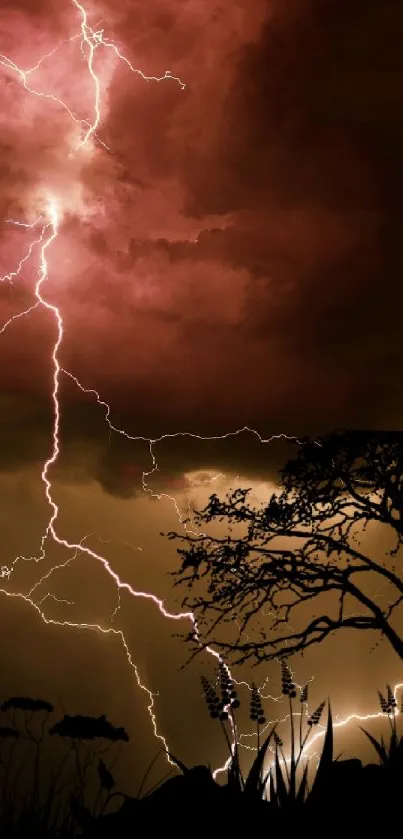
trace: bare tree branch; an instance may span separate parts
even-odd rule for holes
[[[167,538],[181,541],[186,546],[176,548],[182,565],[174,574],[176,585],[186,585],[191,592],[182,603],[193,610],[197,621],[197,631],[184,637],[194,645],[195,654],[209,644],[239,660],[251,659],[256,661],[291,655],[323,640],[339,629],[371,629],[380,632],[403,660],[403,641],[389,622],[403,600],[403,575],[396,570],[396,560],[403,541],[403,434],[396,432],[339,432],[314,441],[304,440],[297,456],[282,469],[280,486],[263,507],[256,508],[248,503],[250,490],[239,488],[222,499],[213,493],[204,509],[195,512],[193,524],[205,526],[215,520],[227,523],[227,536],[213,538],[204,532],[197,535],[169,533]],[[394,538],[394,547],[376,560],[361,549],[362,532],[371,523],[385,526]],[[325,593],[335,595],[335,616],[314,617],[301,631],[295,632],[289,623],[301,617],[300,607],[312,602],[311,610]],[[392,590],[392,599],[384,611],[368,593],[365,585],[368,575],[381,577]],[[269,607],[271,622],[266,614],[261,640],[241,642],[246,629],[262,618],[262,607]],[[220,636],[221,627],[233,623],[237,615],[239,630],[236,640],[228,641]],[[362,610],[362,614],[344,616],[346,596]],[[244,536],[235,535],[237,526],[243,526]]]

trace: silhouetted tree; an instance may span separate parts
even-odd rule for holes
[[[248,502],[249,489],[237,489],[222,500],[214,493],[205,508],[194,513],[192,534],[168,533],[168,538],[185,540],[186,547],[176,549],[183,560],[174,585],[185,584],[193,591],[182,603],[194,610],[199,634],[194,630],[185,637],[192,642],[193,655],[210,643],[237,662],[265,660],[288,656],[321,641],[339,629],[371,629],[385,637],[403,660],[403,639],[391,623],[403,598],[403,569],[400,564],[403,535],[403,433],[358,432],[331,433],[315,441],[304,439],[296,457],[282,469],[280,484],[263,507],[253,507]],[[370,523],[386,525],[385,538],[391,540],[381,556],[373,558],[370,547],[362,549],[362,534]],[[220,538],[194,532],[196,528],[215,520],[228,523],[228,534]],[[227,622],[239,627],[235,641],[221,637],[220,627]],[[382,606],[371,591],[376,578],[384,588]],[[302,615],[301,627],[295,628],[305,604],[311,616]],[[251,636],[254,621],[260,624],[255,639]]]

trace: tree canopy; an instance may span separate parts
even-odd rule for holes
[[[333,433],[314,440],[303,439],[297,455],[281,470],[279,485],[261,507],[249,504],[250,489],[238,488],[221,499],[213,493],[204,509],[193,512],[192,533],[180,534],[172,532],[165,535],[186,544],[176,549],[182,561],[179,571],[174,571],[175,585],[186,585],[191,592],[183,600],[183,605],[193,610],[196,619],[195,628],[185,637],[192,645],[193,655],[210,644],[237,663],[250,659],[254,662],[289,656],[325,639],[339,629],[372,629],[387,639],[397,654],[403,659],[403,639],[393,624],[403,596],[403,569],[398,559],[403,537],[403,434],[398,432],[354,432]],[[371,523],[385,525],[390,546],[375,558],[370,549],[362,547],[364,532]],[[215,520],[226,523],[228,532],[222,538],[194,530]],[[374,581],[387,590],[387,598],[380,603],[372,590]],[[239,630],[235,639],[225,639],[224,625],[230,623],[233,631],[234,620]],[[298,630],[292,625],[301,620],[301,608],[309,606],[309,617],[304,617]],[[258,631],[252,635],[251,626],[260,624]]]

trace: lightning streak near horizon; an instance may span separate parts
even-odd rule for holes
[[[332,721],[332,730],[344,727],[353,721],[366,722],[385,717],[385,713],[382,710],[375,713],[360,714],[359,712],[352,712],[342,719],[338,719],[338,714]],[[319,758],[316,751],[312,753],[312,747],[320,740],[324,739],[326,732],[326,726],[323,724],[318,724],[318,730],[305,744],[300,755],[309,761],[316,757],[319,763]],[[265,723],[260,732],[261,737],[273,726],[278,726],[288,723],[292,715],[288,712],[281,717],[277,717],[270,720]],[[244,740],[251,739],[257,739],[256,731],[251,733],[240,733],[238,741],[238,745],[244,749],[250,751],[257,751],[257,747],[245,744]],[[403,700],[400,707],[397,701],[397,694],[403,687],[403,682],[394,685],[393,689],[393,693],[397,706],[394,710],[394,717],[402,716],[403,712]],[[308,706],[308,702],[301,704],[301,711],[292,713],[293,718],[299,720],[301,716],[307,719],[309,715]],[[263,695],[262,691],[267,680],[265,680],[259,691],[262,698],[266,700],[269,699],[275,703],[279,702],[284,698],[283,696]],[[276,750],[270,745],[268,750],[273,756]],[[291,762],[291,757],[284,757],[285,761],[289,765]],[[238,682],[238,684],[244,684],[250,691],[250,686],[245,682]],[[296,683],[295,679],[293,676],[296,686],[301,692],[302,686]],[[313,680],[312,676],[306,684],[310,684]],[[281,763],[283,758],[279,758]]]
[[[76,544],[59,536],[56,528],[59,511],[52,495],[51,470],[56,463],[60,452],[60,383],[62,375],[68,376],[83,393],[92,394],[105,412],[105,419],[112,431],[134,441],[148,442],[152,468],[142,474],[142,489],[157,499],[166,498],[173,502],[180,524],[184,524],[176,499],[165,493],[155,493],[146,482],[158,468],[154,447],[159,442],[168,438],[189,436],[202,440],[222,439],[248,431],[257,436],[262,444],[287,436],[279,433],[265,440],[253,429],[247,427],[215,437],[205,437],[184,432],[162,435],[154,439],[130,435],[111,422],[111,408],[94,389],[84,386],[74,374],[61,366],[59,354],[63,339],[63,319],[58,306],[48,301],[45,292],[48,275],[48,253],[59,234],[64,212],[63,199],[50,189],[42,198],[40,210],[35,221],[5,220],[8,224],[32,230],[40,227],[40,232],[16,267],[0,278],[0,282],[12,282],[20,277],[23,269],[39,250],[39,270],[34,292],[36,302],[9,318],[0,328],[0,336],[17,320],[26,317],[39,308],[46,310],[53,320],[56,332],[51,358],[53,370],[51,397],[53,405],[52,450],[43,467],[41,475],[45,494],[50,510],[50,517],[42,538],[38,556],[16,557],[11,567],[1,566],[0,579],[9,579],[14,567],[19,560],[40,562],[46,555],[46,545],[49,540],[73,553],[67,560],[54,566],[41,577],[26,594],[0,589],[5,596],[21,598],[37,611],[44,622],[80,630],[87,629],[119,637],[139,687],[148,697],[148,709],[155,737],[162,742],[169,762],[167,741],[158,729],[154,705],[155,694],[142,682],[123,632],[115,627],[53,619],[46,616],[43,606],[50,598],[58,603],[70,605],[71,601],[56,597],[48,592],[38,602],[33,599],[36,591],[58,570],[68,565],[79,555],[88,556],[100,563],[115,583],[118,597],[117,605],[111,617],[112,622],[120,607],[121,591],[127,591],[132,597],[150,600],[164,617],[172,621],[190,620],[197,632],[197,626],[193,612],[174,613],[167,610],[162,599],[151,592],[136,590],[113,570],[107,559],[84,544],[86,537]],[[184,91],[186,85],[168,70],[160,77],[147,75],[133,65],[115,42],[104,36],[104,29],[95,29],[90,26],[86,9],[78,0],[68,0],[79,17],[79,31],[61,43],[78,42],[93,84],[92,119],[81,119],[72,111],[64,100],[50,93],[35,89],[30,77],[49,59],[55,55],[61,44],[57,45],[27,70],[22,69],[11,59],[0,53],[0,68],[14,75],[28,94],[51,102],[64,110],[80,132],[80,138],[71,149],[69,157],[74,157],[93,140],[109,150],[109,146],[97,135],[102,121],[101,83],[94,66],[95,55],[98,49],[108,50],[133,73],[148,82],[173,81]],[[335,722],[336,727],[346,724],[358,715],[351,715],[343,721]],[[219,654],[209,646],[206,650],[219,661]],[[215,776],[228,766],[226,761],[225,765],[215,770]],[[248,735],[241,735],[240,742]]]

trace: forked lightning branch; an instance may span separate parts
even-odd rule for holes
[[[56,335],[52,351],[52,381],[50,397],[53,405],[53,424],[49,455],[43,466],[41,476],[50,514],[37,554],[30,557],[16,557],[10,567],[1,567],[1,577],[8,580],[16,564],[22,559],[40,563],[45,557],[48,544],[53,542],[65,549],[68,555],[66,560],[42,575],[27,593],[12,593],[5,588],[1,589],[3,596],[20,598],[28,602],[47,624],[57,624],[72,628],[97,631],[103,634],[111,633],[120,637],[129,663],[133,669],[139,688],[147,694],[148,709],[155,737],[162,741],[169,761],[168,744],[158,729],[152,691],[142,682],[123,632],[115,627],[50,619],[45,611],[46,600],[54,596],[47,594],[39,601],[35,599],[36,592],[56,571],[72,562],[79,555],[89,556],[101,564],[116,585],[120,606],[120,592],[126,590],[132,597],[151,600],[164,617],[172,621],[190,620],[197,629],[192,612],[172,613],[166,609],[163,601],[151,592],[137,590],[119,577],[105,557],[93,551],[82,541],[75,543],[60,537],[57,528],[59,510],[52,493],[52,469],[59,457],[61,445],[60,432],[60,386],[62,376],[68,376],[82,392],[93,394],[98,404],[104,411],[106,421],[114,433],[122,435],[133,441],[146,438],[132,436],[114,425],[111,418],[111,408],[94,389],[83,385],[74,373],[63,368],[60,359],[60,352],[63,342],[63,318],[60,308],[47,300],[46,287],[49,274],[49,255],[57,238],[63,235],[63,222],[66,215],[72,211],[70,197],[58,194],[50,183],[35,190],[26,218],[6,219],[7,223],[31,232],[34,237],[16,265],[0,278],[2,282],[18,283],[24,269],[29,263],[35,266],[38,278],[34,290],[35,302],[0,325],[0,336],[22,318],[27,318],[39,308],[46,309],[54,320]],[[101,81],[97,73],[95,58],[100,59],[106,53],[145,82],[177,84],[183,92],[186,88],[185,82],[167,70],[161,77],[147,75],[135,67],[116,42],[108,38],[104,30],[90,25],[87,9],[77,0],[64,0],[71,6],[77,21],[75,30],[63,43],[76,43],[83,59],[84,72],[88,74],[92,89],[91,112],[84,118],[78,117],[63,99],[35,85],[35,73],[44,68],[44,62],[57,61],[61,44],[57,44],[47,53],[38,57],[36,63],[28,68],[21,67],[10,57],[0,53],[0,69],[24,88],[26,96],[39,98],[43,107],[56,106],[66,113],[74,128],[71,146],[67,154],[70,159],[77,159],[97,143],[108,148],[102,137],[103,109]],[[183,524],[176,499],[163,493],[157,494],[148,487],[147,480],[158,467],[153,447],[158,442],[169,437],[185,436],[185,431],[148,439],[151,468],[142,474],[143,490],[160,499],[165,496],[174,504],[179,521]],[[350,720],[374,718],[380,714],[363,716],[351,714],[344,720],[336,721],[335,727],[346,725]],[[245,428],[216,438],[190,435],[199,439],[219,439],[240,434]],[[254,429],[246,429],[258,437],[261,443],[269,443],[274,437],[263,439]],[[220,655],[209,646],[207,651],[218,660]],[[215,776],[229,764],[230,757],[225,765],[215,770]],[[247,735],[241,735],[242,745],[246,745]],[[32,218],[33,209],[37,217]]]

